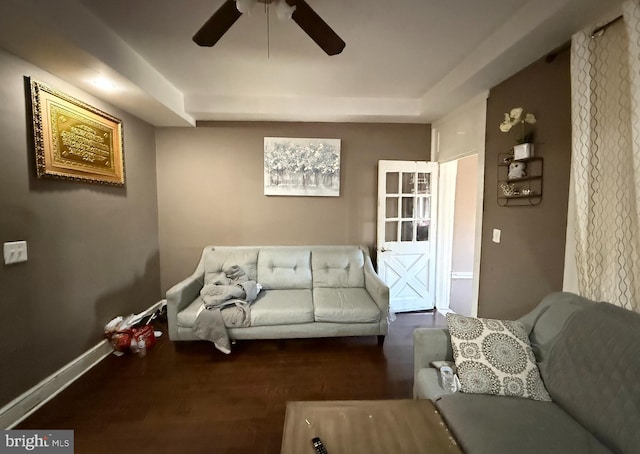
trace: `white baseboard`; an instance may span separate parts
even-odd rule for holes
[[[0,410],[0,428],[11,429],[29,416],[62,391],[112,352],[112,348],[109,342],[105,339],[92,348],[75,359],[15,399]]]
[[[92,348],[70,362],[48,377],[0,409],[0,429],[11,429],[29,416],[65,389],[89,370],[113,352],[110,343],[105,339]],[[140,313],[143,318],[150,315],[164,304],[166,304],[166,300],[162,300]]]

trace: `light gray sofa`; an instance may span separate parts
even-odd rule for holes
[[[414,397],[433,400],[457,440],[466,453],[532,453],[615,453],[640,454],[640,315],[607,303],[598,303],[570,293],[550,294],[530,313],[520,319],[530,331],[529,336],[543,380],[554,402],[544,402],[521,398],[478,394],[449,393],[442,388],[436,369],[430,366],[432,361],[453,360],[451,344],[447,329],[418,329],[414,331]]]
[[[356,246],[206,246],[194,273],[167,291],[167,314],[170,339],[175,341],[190,340],[199,340],[193,330],[193,324],[202,302],[199,296],[207,273],[218,273],[234,265],[242,267],[250,279],[256,281],[264,287],[251,306],[250,327],[227,327],[230,339],[272,339],[376,335],[381,345],[388,330],[389,289],[374,271],[368,249]]]

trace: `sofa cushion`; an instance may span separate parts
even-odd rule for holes
[[[251,326],[267,326],[296,324],[314,322],[314,316],[311,289],[291,289],[289,290],[273,290],[263,291],[251,306]]]
[[[585,427],[615,452],[640,453],[640,347],[640,314],[605,303],[598,304],[573,314],[549,354],[548,367],[543,370],[545,383],[553,399]]]
[[[556,404],[512,397],[457,393],[444,396],[436,401],[436,405],[459,444],[467,454],[482,453],[502,453],[539,454],[543,453],[582,454],[611,453],[599,441]]]
[[[313,287],[329,287],[333,288],[340,287],[365,287],[364,270],[364,256],[362,252],[358,247],[348,246],[343,247],[331,247],[317,248],[312,250],[311,260],[313,273]]]
[[[202,299],[198,297],[184,309],[177,314],[177,325],[186,328],[193,328],[196,319],[201,310],[205,310]],[[239,321],[238,312],[234,310],[236,306],[231,306],[222,310],[221,313],[225,326],[230,327],[238,326]]]
[[[276,248],[263,248],[260,252],[258,259],[258,282],[266,289],[310,289],[312,286],[311,267],[311,254],[310,249],[306,248],[284,247]]]
[[[213,248],[205,254],[203,262],[204,270],[204,282],[205,284],[212,280],[217,278],[232,266],[236,265],[240,266],[250,280],[256,280],[257,272],[258,248],[227,248],[221,247],[219,248]]]
[[[482,393],[499,395],[525,397],[537,400],[550,400],[539,373],[524,325],[519,322],[467,317],[449,313],[447,317],[457,371],[461,384],[461,390],[466,393]]]
[[[372,323],[380,321],[380,309],[372,299],[365,288],[313,288],[313,303],[314,307],[315,321],[320,322],[351,323]]]

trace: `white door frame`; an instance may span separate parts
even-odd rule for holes
[[[478,317],[480,265],[482,246],[482,228],[484,201],[485,159],[485,149],[483,146],[478,153],[478,164],[476,204],[476,217],[475,232],[474,257],[472,291],[472,311],[471,316]]]
[[[454,229],[455,199],[457,174],[457,160],[440,164],[439,185],[438,217],[437,221],[438,227],[438,235],[436,238],[436,259],[435,308],[440,311],[445,312],[449,310],[450,304],[450,299],[452,264]]]
[[[476,215],[472,293],[472,316],[477,316],[478,310],[479,285],[482,237],[482,227],[484,196],[485,153],[486,115],[486,104],[489,92],[484,92],[448,115],[432,124],[431,161],[442,164],[447,162],[454,161],[476,154],[478,158],[477,176]],[[449,290],[437,293],[436,307],[443,312],[449,311],[451,280],[451,258],[452,248],[447,249],[444,245],[453,244],[453,227],[449,232],[443,224],[446,220],[446,215],[438,218],[438,248],[436,254],[437,263],[440,263],[442,254],[449,257],[449,269],[436,268],[436,290],[445,288]],[[447,142],[455,145],[457,140],[452,140],[454,135],[458,134],[458,129],[468,129],[471,124],[476,130],[472,138],[461,147],[454,147],[453,151],[447,147],[441,147],[441,129],[446,134]],[[440,191],[439,204],[439,210],[446,213],[450,210],[455,212],[455,194],[448,189]],[[463,124],[467,128],[458,128]],[[450,208],[443,207],[450,204]]]

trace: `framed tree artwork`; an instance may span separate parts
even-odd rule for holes
[[[336,197],[340,195],[340,161],[341,143],[340,139],[310,138],[290,138],[264,137],[264,195],[299,196],[332,196]]]

